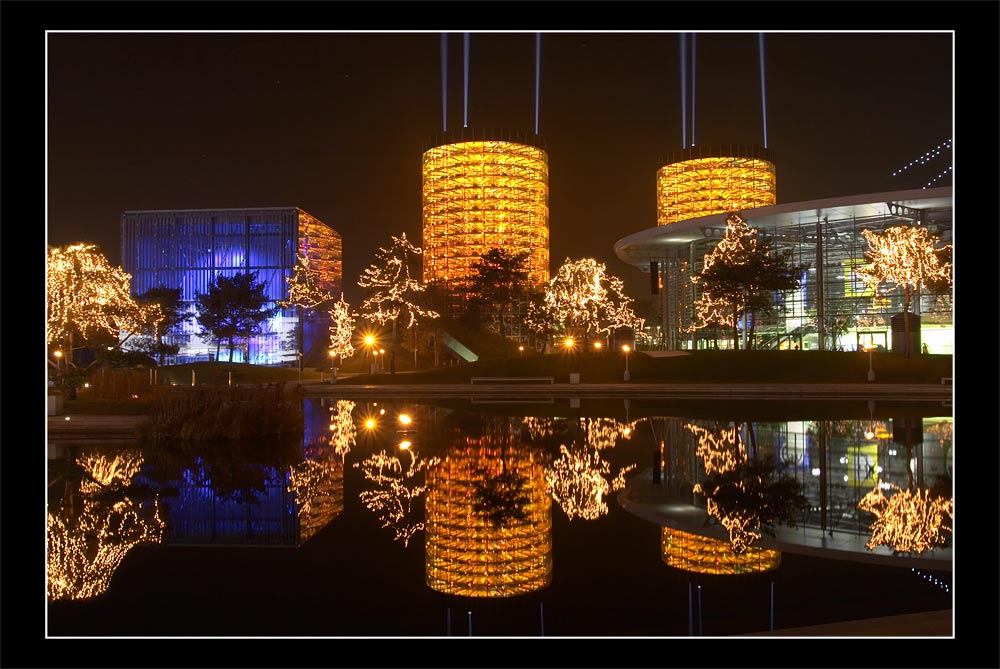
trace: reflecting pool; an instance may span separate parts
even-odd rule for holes
[[[303,402],[304,434],[264,441],[179,442],[75,447],[50,464],[47,627],[49,636],[596,637],[725,636],[952,608],[952,421],[950,407],[939,403],[828,402],[819,407],[792,403],[670,402],[640,399],[451,400],[307,398]]]

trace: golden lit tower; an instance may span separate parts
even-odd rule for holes
[[[493,247],[500,247],[512,253],[528,252],[529,283],[538,290],[549,281],[549,251],[548,160],[545,150],[527,142],[527,136],[514,138],[509,132],[487,135],[466,130],[457,136],[458,141],[437,145],[424,152],[422,158],[423,226],[423,279],[425,283],[438,283],[460,292],[474,273],[472,264]]]
[[[443,461],[427,470],[426,527],[426,583],[432,589],[442,593],[474,597],[508,597],[536,591],[550,584],[552,577],[552,499],[546,492],[543,456],[529,444],[512,444],[509,422],[486,430],[482,436],[462,436]],[[488,518],[477,511],[477,501],[493,510],[497,508],[496,501],[509,501],[506,518]]]
[[[665,564],[690,572],[708,574],[729,575],[767,572],[776,569],[781,563],[781,552],[761,548],[755,546],[742,553],[735,552],[729,542],[710,538],[662,526],[661,538],[662,559]]]
[[[693,146],[675,153],[671,162],[657,171],[657,225],[666,225],[693,218],[772,205],[776,204],[776,169],[769,150],[752,146]]]

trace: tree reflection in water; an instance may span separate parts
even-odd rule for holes
[[[77,492],[70,491],[54,511],[49,510],[47,524],[47,575],[49,600],[87,599],[105,592],[115,571],[130,550],[141,543],[158,543],[162,540],[164,524],[160,517],[156,499],[140,500],[135,494],[139,489],[131,483],[142,464],[142,455],[135,451],[124,451],[113,456],[100,453],[84,454],[75,460],[79,483]]]
[[[424,528],[421,505],[415,504],[427,487],[417,481],[426,467],[436,464],[440,460],[436,458],[418,460],[417,454],[411,449],[404,449],[410,461],[405,471],[401,459],[383,450],[354,465],[355,469],[360,468],[366,480],[373,484],[373,488],[364,490],[358,493],[362,503],[382,521],[382,527],[394,529],[395,535],[394,540],[402,540],[407,547],[411,537]]]
[[[802,484],[793,477],[775,474],[776,467],[772,456],[750,457],[743,443],[741,424],[735,423],[730,427],[712,431],[693,424],[684,425],[699,441],[697,454],[703,458],[707,476],[702,482],[694,484],[692,491],[705,499],[709,519],[714,517],[728,531],[733,551],[738,554],[746,552],[764,534],[774,538],[776,523],[796,527],[798,513],[809,507]]]

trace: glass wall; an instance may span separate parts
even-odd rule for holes
[[[172,364],[228,358],[227,346],[203,336],[201,327],[195,319],[197,294],[208,292],[209,285],[219,276],[230,277],[240,273],[256,272],[256,280],[264,284],[270,307],[288,296],[286,277],[291,276],[298,251],[309,256],[313,266],[320,270],[324,287],[340,297],[342,249],[340,234],[298,208],[265,209],[186,210],[125,212],[122,217],[122,266],[132,277],[132,293],[139,295],[154,287],[180,288],[182,305],[189,318],[168,332],[164,343],[179,345],[179,353],[166,359],[166,364]],[[312,324],[320,318],[317,314],[304,314],[307,323],[299,330],[303,315],[295,308],[281,308],[261,326],[260,332],[233,350],[233,361],[260,364],[296,364],[300,344],[305,358],[319,357],[319,348],[325,353],[326,328]]]

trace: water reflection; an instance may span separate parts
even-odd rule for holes
[[[736,575],[767,572],[778,568],[781,563],[781,552],[774,550],[765,549],[758,547],[748,547],[744,550],[737,551],[727,542],[664,526],[661,530],[661,550],[663,562],[669,566],[688,572],[701,574],[724,575]]]
[[[585,411],[559,403],[502,409],[507,415],[414,401],[391,403],[305,400],[305,434],[288,439],[155,443],[131,450],[92,449],[72,459],[80,475],[49,513],[49,597],[54,600],[92,597],[104,592],[127,551],[141,543],[300,546],[337,521],[352,506],[374,516],[402,547],[421,546],[415,539],[422,531],[425,586],[437,592],[470,597],[510,597],[540,591],[553,583],[554,508],[569,521],[593,522],[610,514],[609,496],[616,492],[621,507],[656,524],[665,564],[690,572],[739,574],[780,568],[781,554],[809,532],[855,537],[860,548],[879,555],[940,555],[950,562],[953,436],[951,417],[925,417],[896,407],[842,419],[769,421],[710,419],[668,415],[653,403],[634,402],[620,421],[620,405]]]
[[[485,416],[477,420],[463,420],[445,428],[447,454],[427,472],[428,492],[426,503],[426,583],[431,589],[448,594],[475,597],[506,597],[531,592],[549,585],[552,577],[552,531],[551,499],[546,492],[544,452],[520,425],[506,417]]]
[[[141,543],[160,543],[164,525],[155,499],[143,499],[136,496],[133,481],[143,462],[141,454],[135,450],[112,454],[88,452],[70,460],[71,471],[66,472],[69,490],[57,504],[51,505],[47,517],[47,574],[48,596],[53,601],[67,599],[86,599],[105,593],[113,575],[128,552]]]
[[[437,458],[429,460],[419,459],[412,445],[408,445],[399,457],[384,450],[370,456],[353,466],[360,468],[365,479],[371,486],[360,491],[359,496],[361,502],[380,519],[383,528],[390,528],[395,532],[394,540],[401,540],[406,547],[413,535],[424,528],[423,512],[417,503],[427,487],[420,483],[424,470],[437,462]],[[402,458],[408,460],[405,469]]]

